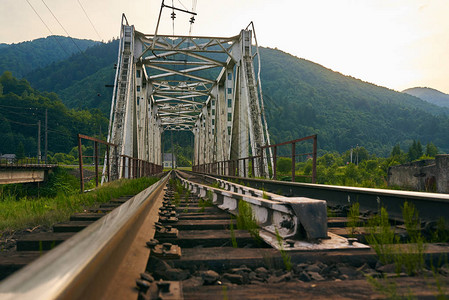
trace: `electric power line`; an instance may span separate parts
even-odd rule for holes
[[[58,23],[67,35],[69,38],[80,52],[81,54],[82,52],[87,59],[87,57],[84,53],[76,43],[64,27],[52,11],[45,2],[44,0],[41,0],[46,7],[47,8]]]
[[[37,124],[36,123],[32,124],[19,122],[15,121],[5,118],[4,119],[6,120],[12,123],[13,123],[25,126],[37,126]]]
[[[70,55],[69,54],[59,41],[54,35],[53,33],[47,25],[43,20],[36,10],[34,8],[29,1],[30,0],[26,0],[27,2],[35,13],[51,34],[51,35],[53,38],[58,44],[64,52],[68,55]]]
[[[93,28],[100,39],[100,40],[104,40],[103,39],[98,32],[93,23],[89,17],[86,11],[82,5],[80,1],[81,0],[77,0],[83,11]]]

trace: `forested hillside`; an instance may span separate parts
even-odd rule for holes
[[[340,153],[357,146],[365,147],[369,152],[384,156],[389,155],[393,146],[399,143],[405,150],[416,140],[425,144],[432,142],[443,152],[449,151],[449,109],[439,107],[412,96],[381,87],[335,72],[315,63],[295,57],[276,49],[261,48],[262,66],[262,81],[267,118],[272,141],[278,142],[318,133],[319,149],[330,152],[335,151]],[[82,54],[75,54],[71,58],[32,72],[26,76],[34,88],[57,93],[66,105],[73,108],[98,108],[108,117],[109,113],[112,89],[104,86],[113,83],[115,71],[112,67],[116,61],[118,40],[90,48]]]
[[[414,87],[416,88],[412,88],[404,90],[403,93],[409,94],[419,98],[430,103],[443,107],[445,107],[449,108],[449,95],[434,89],[425,87]]]
[[[261,49],[262,63],[262,79],[268,122],[273,139],[278,142],[317,133],[320,149],[342,152],[354,146],[359,145],[378,155],[388,155],[396,142],[408,147],[414,139],[425,143],[432,142],[445,152],[449,147],[449,125],[448,110],[428,103],[412,96],[363,82],[357,79],[334,72],[310,61],[300,59],[281,51],[270,49]]]
[[[50,36],[48,37],[10,45],[6,44],[0,44],[0,75],[5,71],[10,71],[15,77],[20,78],[37,68],[44,67],[51,63],[67,59],[74,53],[78,53],[80,48],[83,51],[92,46],[99,43],[95,41],[82,39],[73,39],[73,41],[66,37],[60,36]]]
[[[81,53],[74,55],[68,59],[63,61],[51,64],[43,68],[37,69],[26,75],[26,78],[34,88],[41,90],[55,92],[61,95],[64,102],[70,108],[83,107],[88,108],[97,106],[95,101],[99,94],[105,93],[105,84],[113,84],[114,68],[114,64],[117,60],[118,40],[113,41],[105,44],[102,43],[92,47]],[[101,75],[106,72],[107,76]],[[86,103],[93,105],[86,105]],[[107,101],[110,101],[110,97]]]
[[[71,149],[77,145],[77,133],[83,133],[89,135],[99,134],[100,128],[106,129],[108,125],[108,121],[99,110],[92,109],[88,110],[69,110],[65,106],[56,93],[40,92],[32,88],[25,79],[17,79],[9,72],[5,72],[0,77],[0,153],[17,153],[18,148],[23,147],[24,154],[28,156],[36,156],[37,148],[37,136],[38,128],[37,124],[40,119],[41,123],[41,143],[43,151],[45,112],[46,108],[48,111],[48,150],[53,153],[60,152],[68,153]]]

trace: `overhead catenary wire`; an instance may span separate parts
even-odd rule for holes
[[[81,53],[88,59],[88,58],[78,45],[70,35],[66,29],[64,27],[59,20],[48,6],[45,2],[44,0],[41,0],[42,2],[46,7],[58,23],[67,35],[68,37],[79,51]]]
[[[103,40],[103,39],[100,34],[99,34],[97,30],[87,13],[80,1],[81,0],[77,0],[85,15],[89,21],[94,30],[99,38],[101,39],[99,40]]]
[[[45,26],[50,33],[53,38],[58,44],[61,48],[68,56],[70,55],[66,49],[64,48],[60,42],[55,36],[51,30],[48,26],[43,20],[39,14],[31,4],[29,1],[30,0],[26,0],[29,5]]]

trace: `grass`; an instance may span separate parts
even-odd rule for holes
[[[231,235],[231,240],[233,248],[238,248],[238,246],[235,234],[233,221],[235,218],[231,215],[230,229]]]
[[[146,177],[132,180],[123,179],[109,183],[91,192],[82,194],[59,191],[55,197],[42,197],[38,198],[26,197],[17,198],[16,195],[8,193],[0,195],[0,231],[12,231],[41,225],[46,226],[50,226],[58,222],[68,220],[71,214],[82,211],[87,207],[91,207],[100,203],[108,202],[111,199],[126,195],[133,195],[138,193],[154,183],[159,179],[155,178],[149,178]]]
[[[291,257],[283,248],[283,240],[279,233],[278,229],[275,227],[276,236],[277,242],[278,242],[281,255],[284,265],[287,271],[290,271],[292,268]]]
[[[245,201],[241,200],[243,201],[239,201],[238,206],[237,224],[237,228],[241,230],[248,230],[248,231],[253,238],[257,241],[261,241],[261,239],[259,233],[259,227],[255,218],[252,212],[252,209],[250,204]]]
[[[399,237],[395,235],[394,231],[391,227],[389,222],[388,213],[386,209],[382,206],[380,214],[377,215],[368,220],[368,233],[369,233],[366,237],[367,242],[372,246],[378,256],[381,263],[386,264],[392,263],[394,259],[392,250],[393,248],[393,244],[397,244],[399,241]]]
[[[358,227],[359,223],[359,219],[360,211],[359,212],[360,204],[357,202],[350,207],[347,215],[348,221],[347,225],[349,230],[349,233],[350,237],[354,237],[355,232],[355,228]]]
[[[413,205],[405,202],[403,208],[402,206],[402,211],[404,222],[409,238],[407,242],[408,247],[401,254],[395,256],[395,260],[396,268],[398,273],[404,267],[406,272],[410,275],[417,274],[423,269],[424,265],[424,260],[425,242],[423,237],[421,233],[420,222],[417,211]]]
[[[425,243],[426,241],[421,232],[421,223],[416,208],[412,204],[405,202],[402,208],[402,214],[408,237],[404,248],[397,252],[393,253],[392,246],[399,243],[399,237],[394,235],[394,231],[390,226],[386,209],[382,207],[380,215],[368,220],[371,235],[367,236],[367,240],[379,256],[379,260],[384,264],[395,263],[395,270],[397,274],[404,271],[409,275],[414,275],[421,274],[425,266]],[[386,277],[378,279],[368,276],[367,279],[374,289],[382,293],[390,299],[415,299],[414,295],[409,290],[407,294],[399,294],[396,284],[391,279]],[[435,285],[437,294],[435,299],[447,299],[445,295],[445,289],[440,280],[438,267],[433,266],[433,259],[430,258],[432,278],[425,278],[430,286]],[[439,224],[437,224],[438,238],[445,238],[446,229],[444,222],[440,220]],[[442,258],[441,256],[438,265],[442,264]],[[431,239],[436,238],[433,235]],[[426,276],[424,271],[424,278]]]

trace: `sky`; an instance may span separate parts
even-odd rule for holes
[[[236,35],[253,20],[259,45],[279,49],[305,59],[310,60],[340,73],[398,91],[417,86],[435,88],[449,95],[449,0],[225,0],[173,0],[175,7],[191,9],[195,6],[196,20],[191,29],[191,34],[195,36],[217,36],[224,37]],[[35,39],[53,34],[107,41],[119,35],[121,16],[124,12],[128,20],[138,31],[149,34],[154,33],[162,0],[0,0],[0,43],[16,43]],[[174,26],[175,35],[188,35],[190,28],[187,15],[178,11]],[[159,30],[160,34],[173,34],[173,26],[169,9],[164,9]],[[167,0],[164,4],[171,5],[172,0]],[[52,15],[46,6],[50,8],[57,20]]]

